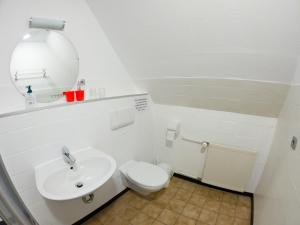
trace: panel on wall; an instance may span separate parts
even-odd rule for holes
[[[277,117],[283,105],[289,86],[288,84],[267,82],[245,80],[229,79],[216,79],[186,78],[167,78],[163,79],[147,79],[135,81],[141,90],[149,92],[154,103],[208,109],[246,114],[273,117]]]

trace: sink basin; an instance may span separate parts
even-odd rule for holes
[[[87,195],[103,185],[113,174],[116,169],[116,162],[112,157],[94,148],[89,147],[78,151],[70,153],[76,158],[76,163],[74,167],[72,167],[66,163],[62,157],[50,161],[42,164],[35,167],[35,176],[37,188],[43,197],[52,200],[68,200],[73,199]]]

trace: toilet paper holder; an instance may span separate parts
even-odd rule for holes
[[[180,128],[180,122],[178,121],[170,121],[168,124],[166,132],[166,139],[169,141],[173,141],[179,136]]]

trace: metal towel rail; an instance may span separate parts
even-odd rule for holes
[[[185,141],[194,143],[202,145],[201,146],[201,150],[203,154],[208,147],[209,147],[210,143],[211,142],[205,141],[200,141],[190,138],[182,136],[181,138]]]
[[[23,79],[23,80],[26,79],[34,79],[43,78],[47,78],[46,70],[44,69],[40,70],[24,71],[19,72],[21,71],[16,71],[15,76],[15,81],[17,81]]]

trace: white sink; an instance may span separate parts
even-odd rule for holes
[[[104,184],[113,174],[116,169],[116,162],[112,157],[94,148],[89,147],[76,152],[70,152],[76,159],[76,163],[73,169],[64,161],[63,157],[58,158],[42,164],[35,167],[35,176],[37,188],[43,197],[52,200],[69,200],[84,196],[92,192]]]

